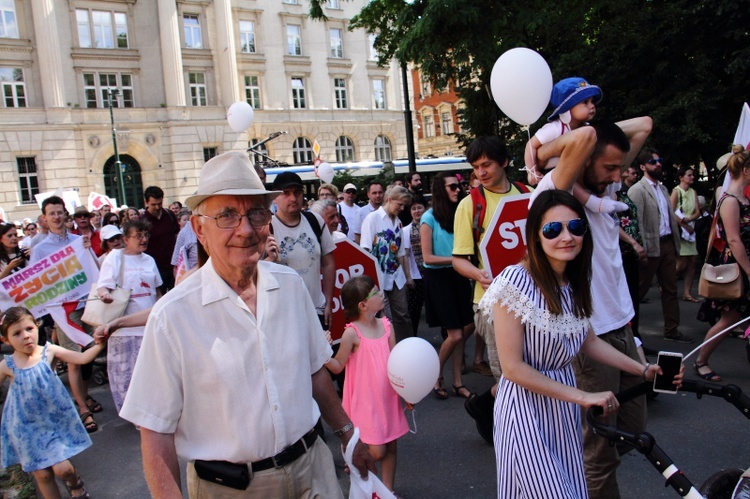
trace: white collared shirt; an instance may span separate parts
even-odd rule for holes
[[[237,463],[257,461],[274,455],[299,439],[314,426],[321,413],[312,396],[312,375],[320,369],[332,353],[322,330],[314,307],[301,278],[294,270],[269,262],[259,262],[257,269],[257,317],[217,273],[210,259],[204,266],[157,302],[149,318],[133,376],[120,416],[134,423],[159,433],[174,434],[177,455],[186,460],[224,460]]]
[[[671,228],[670,224],[671,210],[669,206],[669,202],[666,198],[661,188],[661,183],[646,178],[646,181],[650,184],[656,198],[660,216],[659,231],[660,238],[671,234]]]

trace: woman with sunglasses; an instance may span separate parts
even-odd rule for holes
[[[433,180],[432,189],[432,207],[422,215],[420,227],[421,245],[424,270],[424,283],[427,322],[430,327],[442,327],[448,332],[439,350],[440,374],[433,391],[438,399],[445,399],[449,396],[444,385],[442,372],[448,359],[452,357],[453,375],[452,392],[454,396],[468,398],[475,395],[463,385],[461,374],[465,339],[472,330],[473,318],[471,286],[469,280],[456,272],[452,265],[453,239],[455,212],[460,201],[465,195],[455,174],[441,171]]]
[[[651,381],[660,370],[658,366],[643,365],[619,352],[590,331],[589,318],[593,312],[590,286],[593,243],[583,206],[568,191],[550,190],[540,194],[530,207],[526,227],[527,255],[520,264],[507,267],[493,281],[479,305],[493,324],[503,374],[500,378],[494,411],[495,425],[494,437],[498,482],[498,497],[535,497],[588,498],[582,458],[581,407],[601,406],[606,418],[618,410],[619,403],[612,392],[588,393],[577,388],[572,362],[579,352],[597,361]],[[681,374],[675,378],[675,384],[681,383]]]
[[[109,212],[105,214],[102,219],[102,229],[108,225],[113,225],[119,228],[120,226],[120,219],[116,213]]]
[[[3,223],[0,227],[0,279],[4,278],[11,274],[16,272],[25,267],[28,257],[28,250],[23,250],[19,248],[18,242],[17,229],[15,225],[11,223]]]

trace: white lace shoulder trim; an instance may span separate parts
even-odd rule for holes
[[[531,288],[526,290],[538,295],[538,299],[528,295],[523,289],[519,288],[515,281],[522,280],[522,284],[531,283],[531,277],[520,267],[517,271],[503,272],[492,283],[479,303],[479,307],[491,325],[493,321],[492,313],[494,305],[498,303],[521,320],[522,324],[528,324],[546,335],[561,336],[569,336],[585,334],[590,326],[588,318],[578,318],[571,314],[554,315],[548,310],[540,306],[544,299],[532,283]],[[521,272],[526,275],[519,275]]]

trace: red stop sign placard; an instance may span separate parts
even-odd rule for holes
[[[530,193],[506,196],[501,199],[492,219],[487,227],[486,232],[479,246],[480,253],[485,268],[492,278],[496,276],[506,267],[518,263],[526,252],[525,228],[529,205]]]
[[[352,277],[363,275],[368,275],[374,280],[380,289],[382,289],[382,279],[377,260],[370,253],[365,251],[359,246],[347,238],[336,242],[336,248],[333,252],[336,268],[333,297],[332,312],[333,317],[330,329],[334,344],[339,343],[347,322],[342,305],[340,296],[343,285]]]

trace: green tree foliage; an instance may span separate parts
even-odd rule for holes
[[[376,46],[384,63],[393,57],[418,65],[438,89],[452,83],[467,106],[460,116],[466,134],[458,138],[464,143],[479,135],[498,133],[508,141],[515,157],[521,157],[526,135],[495,106],[489,91],[490,72],[497,58],[507,49],[522,46],[539,51],[550,64],[555,81],[570,76],[581,76],[602,87],[605,97],[598,111],[598,118],[617,120],[646,114],[653,117],[655,125],[650,142],[672,161],[694,163],[702,159],[711,166],[719,155],[729,150],[743,102],[750,99],[748,88],[750,65],[750,0],[592,0],[584,3],[576,0],[415,0],[412,4],[401,0],[371,0],[352,21],[350,29],[362,28],[377,35]],[[324,0],[311,0],[311,11],[319,7]],[[532,132],[542,125],[546,114],[532,127]]]

